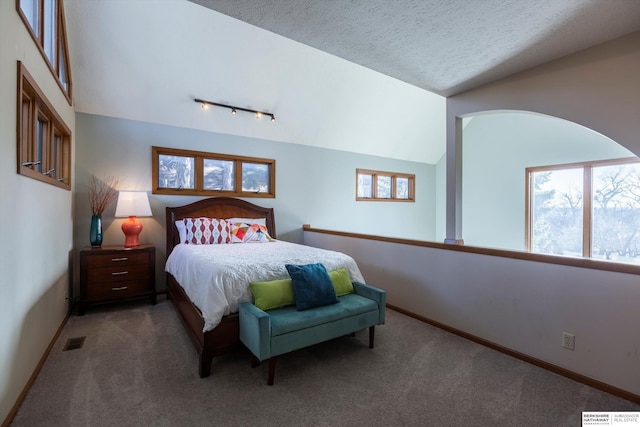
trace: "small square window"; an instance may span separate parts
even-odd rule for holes
[[[373,196],[372,175],[368,174],[358,174],[357,197],[362,198],[372,198]]]
[[[209,159],[204,159],[204,181],[203,188],[207,190],[228,191],[234,191],[235,187],[235,162],[227,160]]]
[[[414,197],[415,175],[367,170],[356,169],[356,200],[361,201],[401,201],[414,202]]]
[[[160,188],[183,189],[195,189],[195,169],[194,165],[195,161],[194,157],[187,157],[171,155],[160,155],[158,159],[158,185]]]
[[[389,176],[377,176],[377,186],[376,197],[383,199],[391,199],[392,182],[392,178]]]
[[[270,187],[270,181],[269,164],[250,163],[244,162],[242,164],[242,192],[269,193]]]

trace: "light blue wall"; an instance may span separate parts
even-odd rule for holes
[[[91,174],[118,177],[121,190],[151,190],[151,146],[157,146],[276,159],[276,199],[250,198],[250,202],[275,209],[277,238],[302,243],[302,225],[308,223],[315,227],[403,238],[433,240],[435,223],[435,166],[421,163],[402,161],[335,150],[209,132],[87,114],[76,114],[76,176],[78,187],[75,197],[75,218],[74,239],[76,250],[87,245],[90,214],[85,186]],[[369,202],[355,202],[356,168],[416,174],[416,203]],[[142,218],[144,228],[140,240],[155,243],[158,251],[158,272],[161,276],[165,253],[165,207],[183,205],[195,201],[199,197],[155,195],[149,194],[154,218]],[[104,244],[121,244],[123,239],[120,227],[122,220],[114,218],[115,202],[104,212]]]
[[[529,167],[616,158],[629,157],[633,154],[609,138],[582,126],[562,119],[536,114],[521,112],[483,114],[473,117],[464,129],[463,135],[462,234],[465,244],[504,249],[525,250],[525,169]]]

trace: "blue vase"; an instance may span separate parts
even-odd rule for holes
[[[97,215],[93,214],[91,219],[90,234],[90,243],[92,247],[101,247],[102,243],[102,226],[101,215]]]

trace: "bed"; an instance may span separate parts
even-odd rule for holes
[[[204,378],[210,375],[213,358],[242,348],[239,339],[239,321],[237,310],[239,303],[250,300],[249,281],[278,279],[286,277],[283,258],[289,263],[302,263],[321,262],[328,267],[346,267],[352,280],[364,281],[354,260],[344,254],[280,241],[276,240],[274,209],[261,207],[240,199],[218,197],[201,200],[184,206],[166,208],[167,258],[167,296],[173,303],[185,328],[199,355],[199,375]],[[199,217],[214,218],[262,218],[268,233],[275,241],[267,243],[248,243],[213,245],[181,245],[181,239],[175,222],[182,219]],[[213,283],[224,290],[196,291],[202,288],[200,282]],[[188,271],[202,270],[207,273],[193,276],[175,268],[177,264]],[[225,294],[234,280],[232,296]],[[279,262],[276,268],[266,263],[273,263],[277,258]],[[206,298],[199,294],[207,294]],[[263,261],[265,254],[268,259]]]

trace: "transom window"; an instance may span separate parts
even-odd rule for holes
[[[531,168],[527,168],[527,209],[526,242],[528,251],[538,253],[588,257],[601,260],[640,264],[640,160],[632,158]]]
[[[71,75],[68,51],[63,4],[63,0],[16,0],[16,8],[22,20],[27,28],[66,97],[71,106]]]
[[[153,194],[196,195],[275,198],[275,160],[196,151],[157,147],[152,147]]]
[[[409,174],[356,169],[356,201],[400,201],[411,202],[415,201],[415,175]]]
[[[18,141],[18,173],[33,178],[70,190],[71,176],[71,132],[59,116],[22,63],[18,61],[18,73],[19,77],[18,100],[19,109],[17,117]]]

